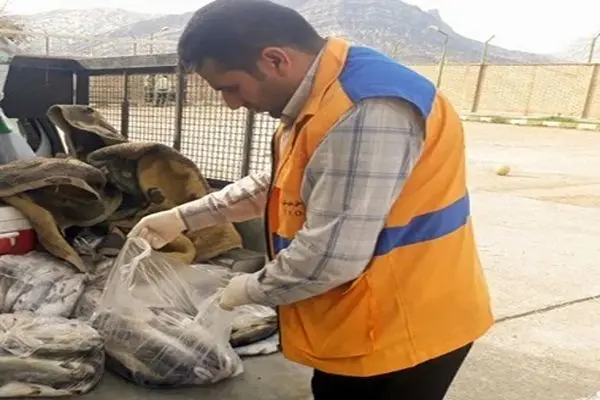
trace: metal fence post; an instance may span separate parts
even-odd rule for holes
[[[182,132],[183,112],[185,99],[186,87],[186,82],[184,79],[185,72],[180,63],[178,61],[176,69],[176,89],[175,110],[175,114],[173,144],[173,148],[178,151],[181,151]]]
[[[581,117],[585,119],[590,117],[591,109],[594,98],[596,94],[598,77],[600,72],[600,64],[594,64],[592,67],[590,79],[588,86],[585,100],[583,108]]]
[[[124,87],[123,94],[123,99],[121,105],[121,134],[126,138],[128,138],[129,118],[130,114],[129,91],[129,74],[127,70],[123,74]]]
[[[243,153],[243,158],[241,170],[241,177],[244,177],[248,175],[250,171],[251,153],[253,137],[254,129],[255,113],[251,111],[247,112],[246,122],[244,142]]]
[[[487,71],[487,67],[488,67],[486,63],[482,63],[480,66],[476,83],[471,110],[471,113],[475,113],[478,111],[480,103],[482,90],[483,88],[483,84],[485,80],[485,75]]]
[[[530,84],[529,82],[526,98],[525,109],[523,113],[525,117],[530,115],[531,103],[535,89],[536,81],[537,79],[539,66],[535,66],[534,65],[532,74]]]
[[[86,72],[77,72],[75,75],[75,104],[85,105],[89,105],[90,97],[90,75]]]

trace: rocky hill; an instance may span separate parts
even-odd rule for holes
[[[442,19],[437,11],[426,11],[398,0],[276,0],[283,4],[296,8],[324,35],[340,35],[354,42],[375,47],[395,55],[405,63],[430,63],[439,61],[445,36],[430,27],[435,26],[449,35],[448,59],[455,62],[478,62],[481,58],[483,43],[459,35]],[[177,39],[192,13],[158,16],[119,10],[96,9],[85,11],[56,11],[23,17],[23,21],[29,29],[39,31],[44,28],[49,34],[78,36],[82,39],[52,39],[50,53],[54,55],[73,55],[97,57],[155,53],[170,53],[175,51]],[[489,46],[489,61],[498,63],[551,61],[550,57]],[[37,39],[31,41],[26,51],[41,54],[45,49],[43,41]]]
[[[152,20],[160,15],[139,13],[118,9],[101,9],[75,10],[55,10],[36,14],[11,16],[23,24],[28,32],[35,32],[28,39],[28,44],[24,47],[24,51],[35,54],[46,54],[46,36],[49,37],[49,46],[50,54],[59,56],[66,55],[75,55],[80,48],[85,48],[83,55],[89,55],[91,46],[80,46],[86,41],[81,38],[92,36],[104,37],[107,33],[125,26],[129,26],[144,20]],[[109,55],[101,52],[98,56]]]

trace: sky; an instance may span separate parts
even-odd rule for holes
[[[445,21],[458,33],[477,40],[486,41],[491,35],[495,35],[493,44],[513,49],[540,53],[559,51],[575,40],[584,37],[592,38],[600,29],[600,0],[574,0],[555,2],[548,0],[405,0],[406,2],[417,5],[424,9],[437,8]],[[194,10],[203,4],[204,0],[84,0],[12,0],[8,0],[7,11],[14,13],[32,13],[61,8],[92,8],[96,7],[121,8],[152,13],[166,13],[175,14]]]

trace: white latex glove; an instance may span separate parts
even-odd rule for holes
[[[246,284],[249,276],[249,274],[242,274],[231,279],[225,288],[221,296],[219,304],[222,309],[230,311],[239,306],[253,303],[249,296],[246,288]]]
[[[181,233],[186,230],[186,226],[178,210],[175,208],[169,210],[151,214],[141,219],[128,234],[128,237],[139,237],[144,239],[155,249],[160,249],[172,241]]]

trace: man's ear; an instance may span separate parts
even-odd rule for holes
[[[265,70],[269,70],[281,76],[285,76],[290,67],[291,63],[290,59],[287,53],[282,48],[276,47],[268,47],[263,50],[261,54],[261,65]]]

